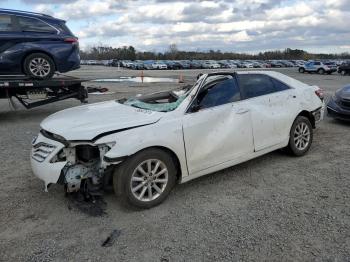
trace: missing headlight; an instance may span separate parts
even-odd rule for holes
[[[76,153],[77,159],[78,159],[83,162],[88,162],[92,160],[100,158],[100,152],[98,147],[97,146],[85,145],[77,145],[76,148]]]

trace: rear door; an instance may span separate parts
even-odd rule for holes
[[[247,106],[251,113],[254,142],[254,150],[259,151],[281,143],[288,135],[294,112],[292,112],[296,106],[295,99],[296,97],[295,90],[290,88],[286,85],[283,85],[277,88],[277,81],[268,76],[263,74],[240,74],[237,76],[242,95],[247,102]]]

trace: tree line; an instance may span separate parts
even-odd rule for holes
[[[94,46],[85,51],[80,51],[81,59],[86,60],[108,60],[112,59],[123,60],[223,60],[227,59],[238,60],[294,60],[325,59],[350,59],[350,53],[330,54],[315,54],[307,52],[303,50],[288,48],[282,51],[280,50],[260,52],[256,54],[229,52],[223,52],[219,50],[199,51],[185,51],[179,50],[175,44],[171,44],[166,52],[144,52],[138,51],[132,46],[125,46],[116,48],[103,46]]]

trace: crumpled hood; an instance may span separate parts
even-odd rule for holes
[[[350,85],[348,86],[346,86],[341,89],[337,91],[337,94],[340,98],[345,99],[349,99],[350,101]]]
[[[165,113],[141,109],[121,104],[115,101],[109,101],[105,102],[75,107],[61,111],[60,111],[44,119],[41,124],[41,128],[47,131],[63,137],[67,140],[91,140],[102,133],[154,123],[158,121]]]

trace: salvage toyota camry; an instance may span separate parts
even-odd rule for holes
[[[41,131],[33,141],[31,156],[33,173],[45,182],[45,190],[51,183],[64,184],[67,192],[83,190],[92,192],[112,183],[116,194],[126,203],[141,208],[150,208],[162,202],[170,192],[176,183],[182,183],[254,158],[272,151],[287,147],[291,153],[297,156],[303,156],[309,149],[313,139],[313,130],[318,122],[322,120],[324,108],[322,91],[317,87],[308,85],[280,73],[268,71],[230,73],[222,72],[201,75],[194,85],[177,90],[81,106],[61,111],[50,116],[41,123]]]

